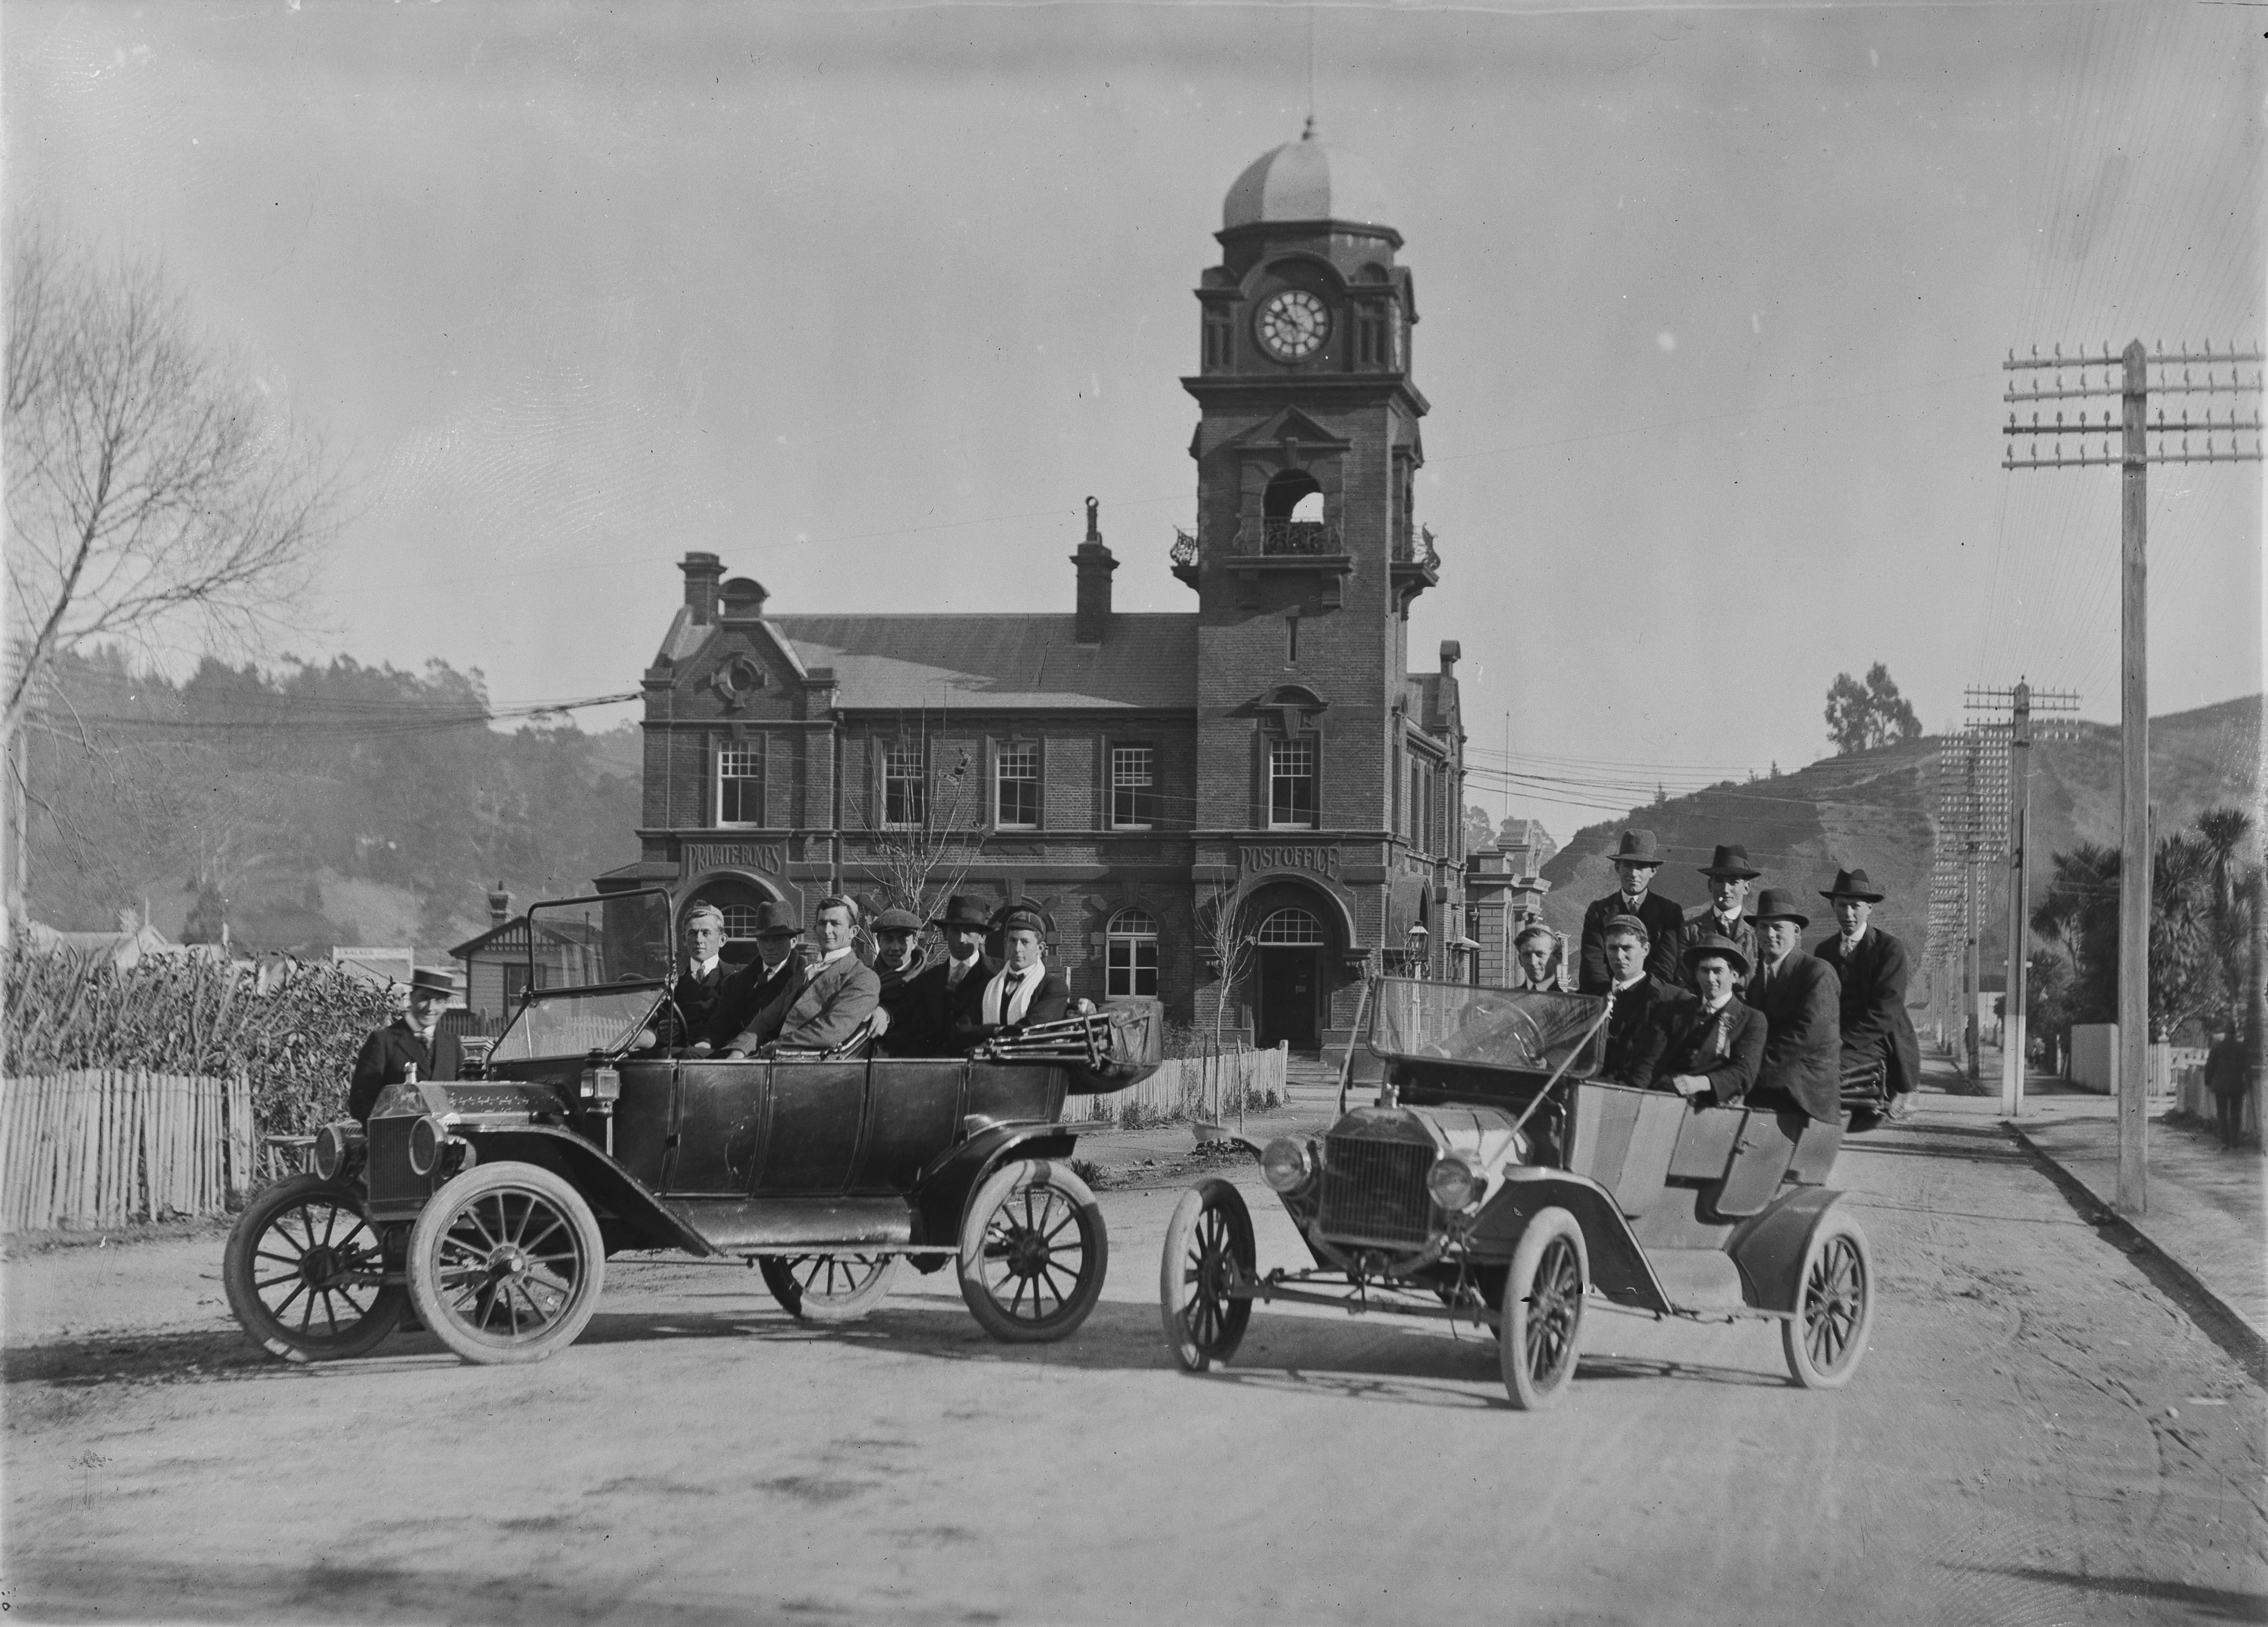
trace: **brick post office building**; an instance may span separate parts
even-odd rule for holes
[[[1436,670],[1409,672],[1408,613],[1441,569],[1412,505],[1426,402],[1411,377],[1414,288],[1376,182],[1362,161],[1313,138],[1312,132],[1251,164],[1226,196],[1220,262],[1201,274],[1196,374],[1197,530],[1172,545],[1172,570],[1197,600],[1185,613],[1128,615],[1112,608],[1113,556],[1093,508],[1064,580],[1068,614],[950,615],[782,613],[709,552],[684,556],[684,600],[645,678],[644,856],[601,885],[666,884],[681,904],[717,902],[735,931],[769,898],[804,913],[830,887],[874,897],[947,825],[977,850],[961,891],[1035,901],[1051,923],[1051,957],[1090,998],[1157,997],[1174,1020],[1211,1021],[1223,982],[1205,939],[1223,901],[1253,939],[1228,1020],[1263,1043],[1332,1050],[1351,1030],[1365,968],[1418,965],[1463,975],[1454,948],[1467,934],[1462,876],[1462,747],[1454,643],[1442,645]]]

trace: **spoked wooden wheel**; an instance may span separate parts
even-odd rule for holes
[[[231,1233],[224,1259],[224,1285],[232,1312],[252,1336],[279,1357],[298,1363],[367,1354],[395,1328],[408,1302],[402,1285],[383,1284],[380,1236],[363,1218],[355,1192],[306,1174],[269,1187],[252,1199]]]
[[[1864,1355],[1871,1326],[1873,1279],[1870,1246],[1857,1219],[1836,1210],[1821,1221],[1806,1249],[1794,1316],[1783,1324],[1783,1349],[1791,1376],[1801,1387],[1812,1389],[1835,1389],[1846,1384]]]
[[[800,1320],[816,1322],[840,1322],[861,1318],[889,1292],[902,1260],[895,1255],[759,1255],[757,1264],[766,1285],[782,1308]]]
[[[1580,1226],[1567,1210],[1548,1206],[1530,1219],[1513,1254],[1505,1289],[1498,1341],[1502,1376],[1514,1407],[1538,1410],[1557,1402],[1577,1366],[1587,1279],[1587,1255]]]
[[[994,1337],[1012,1344],[1063,1339],[1085,1321],[1099,1296],[1107,1267],[1107,1235],[1099,1206],[1088,1187],[1064,1164],[1042,1159],[1008,1163],[983,1182],[964,1214],[959,1248],[959,1276],[963,1299],[980,1324]]]
[[[1228,1361],[1238,1347],[1248,1324],[1253,1303],[1229,1292],[1233,1286],[1252,1282],[1256,1270],[1256,1245],[1248,1210],[1240,1191],[1226,1180],[1212,1177],[1183,1193],[1169,1222],[1161,1265],[1161,1313],[1167,1336],[1179,1365],[1187,1372],[1205,1372]]]
[[[469,1169],[442,1186],[419,1216],[409,1245],[409,1275],[413,1300],[426,1326],[465,1360],[484,1364],[534,1362],[543,1358],[578,1337],[595,1309],[603,1280],[604,1252],[597,1222],[581,1196],[562,1178],[528,1163],[503,1162]]]

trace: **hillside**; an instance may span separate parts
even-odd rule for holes
[[[1745,784],[1729,782],[1693,795],[1631,810],[1624,819],[1580,829],[1542,871],[1553,886],[1544,902],[1545,919],[1563,931],[1579,929],[1585,906],[1616,884],[1609,855],[1625,827],[1653,828],[1668,858],[1656,879],[1656,890],[1690,907],[1705,902],[1704,882],[1697,872],[1718,843],[1743,843],[1765,886],[1793,887],[1815,906],[1815,935],[1829,914],[1816,894],[1843,865],[1862,866],[1889,897],[1875,910],[1876,922],[1918,947],[1926,939],[1929,882],[1934,858],[1939,740],[1929,739],[1822,760],[1800,770]],[[2183,827],[2206,807],[2231,804],[2257,810],[2263,701],[2257,695],[2152,720],[2152,804],[2161,833]],[[2116,845],[2119,838],[2120,728],[2080,722],[2072,739],[2040,742],[2033,750],[2034,889],[2051,854],[2086,841]],[[1988,967],[2005,956],[2006,897],[2002,868],[1997,865],[1983,946]]]

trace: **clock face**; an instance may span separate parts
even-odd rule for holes
[[[1330,324],[1329,310],[1317,298],[1307,291],[1293,289],[1279,292],[1263,304],[1256,320],[1256,333],[1263,348],[1279,360],[1292,361],[1306,358],[1318,350],[1328,338]]]

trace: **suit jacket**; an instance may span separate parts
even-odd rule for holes
[[[1678,904],[1649,890],[1640,902],[1637,913],[1648,930],[1650,943],[1645,970],[1667,983],[1678,981],[1674,940],[1683,922],[1683,909]],[[1579,992],[1602,996],[1612,985],[1604,954],[1604,926],[1609,918],[1625,912],[1622,893],[1618,890],[1590,903],[1582,922]]]
[[[1665,1041],[1656,1061],[1653,1082],[1656,1088],[1670,1088],[1669,1080],[1679,1075],[1700,1075],[1709,1079],[1711,1104],[1738,1104],[1752,1088],[1764,1056],[1768,1025],[1763,1014],[1734,997],[1713,1016],[1705,1013],[1698,999],[1690,999],[1670,1010],[1664,1019]]]
[[[1657,1063],[1668,1038],[1668,1021],[1681,1007],[1693,999],[1683,990],[1649,974],[1642,975],[1630,989],[1615,991],[1613,1010],[1608,1025],[1604,1057],[1598,1079],[1642,1088],[1652,1084]]]
[[[1764,1015],[1769,1026],[1764,1060],[1752,1094],[1768,1099],[1758,1105],[1797,1106],[1812,1118],[1830,1123],[1840,1121],[1840,985],[1832,967],[1797,947],[1773,974],[1760,964],[1751,975],[1745,998]]]
[[[1071,997],[1066,978],[1059,970],[1042,964],[1038,987],[1027,1002],[1023,1014],[1014,1021],[987,1025],[983,1020],[984,991],[979,991],[977,1012],[982,1038],[988,1038],[995,1033],[1062,1020],[1068,1014]],[[994,980],[1005,975],[1005,968],[994,970]]]
[[[415,1064],[420,1080],[456,1079],[460,1048],[456,1037],[436,1028],[434,1044],[430,1048],[404,1018],[400,1018],[368,1035],[353,1064],[346,1109],[356,1121],[366,1123],[379,1094],[387,1086],[405,1082],[407,1066]]]
[[[953,963],[946,955],[923,971],[914,982],[914,997],[920,1009],[926,1054],[935,1056],[963,1056],[984,1038],[981,1017],[983,989],[1000,967],[981,954],[957,988],[948,990],[946,984]]]
[[[715,1015],[723,990],[728,986],[737,969],[719,960],[705,979],[689,970],[681,975],[671,989],[671,1004],[665,1007],[657,1026],[660,1044],[666,1047],[686,1046],[703,1035]]]
[[[749,1052],[771,1041],[786,1047],[830,1049],[851,1037],[880,1003],[880,982],[875,973],[850,953],[832,961],[801,969],[789,988],[766,1005],[727,1048]]]
[[[880,990],[880,1005],[889,1016],[889,1027],[880,1044],[885,1054],[899,1056],[922,1056],[932,1054],[927,1005],[919,982],[931,965],[924,950],[914,949],[904,967],[895,969],[875,968]]]
[[[1676,970],[1669,975],[1683,986],[1698,993],[1684,960],[1686,951],[1705,936],[1724,936],[1734,943],[1751,968],[1757,963],[1760,952],[1755,928],[1743,917],[1736,919],[1733,931],[1724,932],[1715,919],[1711,907],[1704,904],[1696,915],[1689,917],[1675,938],[1673,950]],[[1747,974],[1735,974],[1734,989],[1737,994],[1748,983]]]
[[[1906,951],[1900,939],[1869,925],[1846,960],[1839,933],[1826,939],[1812,953],[1837,971],[1841,984],[1838,1015],[1845,1065],[1880,1058],[1886,1066],[1886,1087],[1892,1094],[1917,1089],[1920,1076],[1919,1044],[1904,1003],[1911,967]]]
[[[760,959],[751,960],[733,972],[720,988],[705,1027],[696,1034],[718,1050],[728,1047],[761,1012],[791,989],[800,970],[799,958],[791,951],[776,968],[767,971]]]

